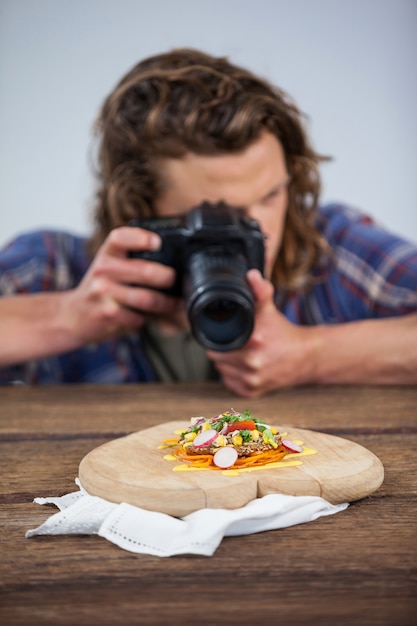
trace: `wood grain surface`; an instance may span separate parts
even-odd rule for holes
[[[22,387],[0,389],[0,624],[105,626],[141,624],[151,626],[174,624],[220,626],[277,624],[335,626],[415,626],[417,610],[417,548],[416,525],[417,495],[417,389],[409,387],[328,387],[287,390],[254,400],[241,400],[216,383],[185,385]],[[58,496],[74,490],[80,459],[100,444],[161,423],[161,413],[167,421],[183,420],[202,411],[211,416],[229,407],[253,412],[262,419],[277,414],[279,423],[335,435],[360,444],[379,457],[385,468],[384,483],[371,495],[352,504],[342,513],[282,530],[225,539],[211,558],[181,555],[168,559],[128,553],[96,536],[65,536],[24,538],[26,530],[36,527],[57,509],[32,504],[35,496]]]
[[[340,437],[287,426],[277,426],[279,432],[288,434],[289,439],[302,441],[305,446],[317,452],[309,456],[292,455],[278,467],[263,469],[231,475],[227,472],[209,470],[188,472],[173,472],[173,463],[163,459],[170,449],[159,449],[162,442],[188,427],[189,421],[164,423],[106,443],[88,453],[80,462],[79,477],[82,485],[90,494],[118,503],[125,502],[142,508],[175,516],[183,516],[202,508],[217,508],[234,509],[244,506],[256,498],[275,493],[321,496],[333,504],[356,501],[370,494],[380,487],[384,473],[382,463],[375,455],[360,445]],[[302,464],[298,466],[285,466],[290,460]]]

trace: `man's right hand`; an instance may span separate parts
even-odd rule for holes
[[[172,286],[175,279],[175,269],[148,260],[127,258],[128,250],[143,251],[157,249],[161,243],[158,235],[138,228],[122,227],[112,231],[99,249],[87,272],[78,286],[68,291],[13,295],[0,297],[0,367],[21,363],[70,351],[91,343],[103,341],[141,327],[148,315],[168,322],[176,328],[180,328],[186,319],[182,300],[165,295],[159,290]]]
[[[180,301],[164,294],[160,290],[172,286],[175,279],[175,272],[173,268],[146,259],[128,258],[127,254],[129,250],[138,251],[157,250],[161,244],[160,237],[156,234],[142,229],[129,227],[120,227],[111,232],[98,251],[89,269],[78,287],[71,291],[65,293],[65,313],[68,325],[81,344],[103,340],[122,334],[129,330],[139,328],[144,324],[147,316],[154,316],[171,318],[175,317],[180,307]]]

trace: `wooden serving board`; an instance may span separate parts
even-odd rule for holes
[[[88,493],[116,503],[125,502],[142,508],[180,517],[202,508],[218,508],[233,509],[243,506],[255,498],[274,493],[321,496],[333,504],[358,500],[375,491],[383,483],[384,471],[381,461],[367,449],[351,441],[323,433],[279,425],[279,432],[288,432],[288,439],[302,441],[307,448],[314,449],[317,453],[306,456],[296,455],[287,458],[278,467],[241,471],[236,474],[229,471],[211,470],[177,471],[172,468],[184,464],[179,461],[169,461],[164,458],[171,450],[158,448],[164,439],[175,437],[175,431],[187,429],[189,422],[168,422],[109,442],[89,452],[82,460],[79,467],[79,480]]]

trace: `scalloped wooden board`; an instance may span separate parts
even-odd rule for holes
[[[79,467],[79,480],[88,493],[116,503],[125,502],[142,508],[180,517],[202,508],[218,508],[233,509],[243,506],[255,498],[274,493],[321,496],[333,504],[358,500],[375,491],[383,483],[384,471],[382,463],[374,454],[362,446],[346,439],[323,433],[286,426],[278,426],[279,432],[287,432],[290,439],[303,441],[304,445],[317,451],[315,455],[299,457],[302,464],[295,466],[268,468],[242,472],[237,475],[211,470],[178,472],[172,469],[181,462],[166,461],[163,457],[171,451],[158,448],[163,440],[175,436],[174,431],[188,428],[189,422],[167,422],[106,443],[94,449],[83,458]]]

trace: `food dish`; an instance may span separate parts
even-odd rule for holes
[[[302,452],[303,448],[299,443],[283,439],[277,428],[254,416],[247,410],[243,413],[231,409],[212,418],[198,417],[191,418],[188,428],[180,432],[178,438],[165,440],[164,445],[174,447],[171,454],[178,459],[190,464],[195,468],[220,469],[234,469],[264,466],[270,463],[275,463],[281,460],[287,455]]]

